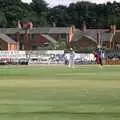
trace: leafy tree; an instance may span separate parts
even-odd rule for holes
[[[47,22],[47,12],[48,8],[47,7],[47,3],[43,0],[32,0],[32,3],[30,4],[33,11],[37,14],[36,25],[37,26],[47,26],[48,25]]]
[[[0,12],[0,27],[6,27],[7,24],[7,20],[5,14],[2,12]]]
[[[118,29],[119,27],[120,29],[120,21],[119,23],[120,17],[120,4],[119,2],[115,2],[111,3],[109,2],[106,4],[95,4],[88,2],[83,2],[71,3],[68,7],[61,5],[56,6],[52,8],[49,8],[47,3],[43,0],[32,0],[31,4],[24,3],[23,4],[21,0],[0,0],[0,27],[16,27],[16,22],[19,20],[23,20],[32,21],[34,25],[34,26],[38,27],[39,26],[53,26],[53,24],[56,24],[56,26],[66,27],[74,24],[79,29],[84,20],[89,28],[107,28],[112,24],[116,24]]]
[[[34,11],[38,14],[40,15],[42,12],[46,12],[47,10],[47,3],[43,0],[32,0],[31,6]]]
[[[16,27],[16,22],[19,20],[23,20],[21,19],[25,18],[26,15],[27,17],[30,9],[30,6],[25,4],[20,1],[22,0],[0,0],[0,9],[2,12],[3,14],[4,12],[4,18],[6,18],[5,26],[10,27]]]

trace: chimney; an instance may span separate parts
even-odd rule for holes
[[[22,27],[20,21],[18,19],[17,26],[20,30]]]
[[[85,21],[84,21],[82,25],[82,31],[85,32],[87,28]]]
[[[73,33],[74,33],[76,28],[75,27],[74,25],[71,26],[72,32]]]
[[[115,35],[116,27],[116,25],[110,25],[110,32],[114,34],[112,35]]]
[[[97,32],[97,44],[99,47],[101,43],[100,42],[100,38],[101,40],[100,36],[101,38],[100,32]]]

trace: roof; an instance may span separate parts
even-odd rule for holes
[[[90,39],[95,42],[97,42],[97,34],[99,31],[101,35],[101,39],[104,41],[109,41],[111,37],[112,33],[108,32],[108,29],[87,29],[86,31],[82,31],[78,29],[76,29],[73,37],[73,40],[76,41],[82,38],[82,37],[86,37]]]
[[[113,34],[109,32],[110,33],[106,33],[106,32],[101,35],[101,40],[105,42],[106,41],[112,40],[113,38]]]
[[[0,33],[7,34],[14,34],[20,30],[17,28],[0,28]]]
[[[82,31],[78,30],[80,29],[75,29],[74,34],[72,40],[75,41],[79,40],[83,35]]]
[[[86,31],[82,31],[79,29],[75,29],[74,35],[73,37],[73,41],[76,41],[83,37],[83,36],[88,38],[95,42],[97,42],[97,33],[99,32],[101,33],[101,37],[103,41],[109,41],[111,37],[111,32],[110,34],[109,29],[87,29]],[[69,32],[70,28],[71,27],[35,27],[31,29],[30,32],[32,34],[38,33],[45,34],[65,34]],[[17,28],[0,28],[0,33],[7,34],[15,34],[17,32],[21,32],[19,33],[24,34],[25,31],[21,29]],[[116,30],[116,33],[120,32],[120,30]],[[114,38],[116,38],[115,36]]]
[[[68,33],[70,29],[70,27],[41,27],[43,28],[39,27],[35,27],[31,29],[30,32],[31,34],[36,33],[51,34],[49,33],[61,34]],[[24,30],[17,28],[0,28],[0,33],[7,34],[15,34],[16,32],[20,32],[22,35],[24,32]]]
[[[50,28],[49,33],[68,33],[70,29],[69,27],[53,27],[55,28]]]
[[[42,34],[43,38],[44,37],[52,43],[56,44],[57,42],[57,41],[48,35]]]
[[[113,38],[113,41],[120,42],[120,31],[117,30]]]
[[[106,29],[87,29],[85,32],[86,35],[90,36],[96,40],[97,42],[97,34],[99,31],[102,37],[103,33],[104,33],[108,30]]]
[[[61,34],[68,33],[68,32],[70,28],[68,27],[53,27],[51,28],[47,27],[49,28],[43,27],[45,28],[34,28],[31,30],[29,31],[32,33],[41,33],[46,34],[44,33],[49,34],[55,33],[56,34]]]
[[[16,42],[6,35],[4,34],[0,34],[0,39],[1,39],[8,43],[14,43],[15,45]]]

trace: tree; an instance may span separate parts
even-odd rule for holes
[[[30,4],[32,9],[37,15],[37,19],[36,23],[38,23],[35,25],[40,26],[47,26],[47,11],[48,7],[47,9],[47,3],[43,0],[32,0],[32,3]]]
[[[7,20],[5,14],[2,12],[0,12],[0,27],[6,27],[7,25]]]
[[[32,0],[31,6],[34,11],[39,15],[41,15],[42,12],[46,12],[47,10],[47,3],[43,0]]]
[[[3,13],[2,18],[4,18],[4,23],[6,23],[6,26],[9,27],[16,27],[16,22],[19,20],[23,20],[21,19],[26,18],[24,17],[29,15],[27,14],[32,12],[28,12],[30,11],[30,6],[21,2],[21,0],[0,0],[0,11]],[[8,22],[5,22],[6,21]]]
[[[67,13],[66,14],[67,10],[67,7],[65,6],[59,5],[61,6],[57,6],[53,8],[49,9],[49,11],[47,17],[48,21],[52,26],[54,22],[56,25],[56,26],[60,27],[63,26],[67,26],[68,22],[69,22],[68,17],[69,17]]]
[[[34,25],[34,26],[38,27],[39,26],[48,26],[53,26],[53,24],[60,27],[66,27],[71,25],[71,24],[76,26],[79,29],[84,20],[89,28],[107,28],[112,24],[116,24],[119,29],[120,27],[120,21],[119,23],[120,17],[120,3],[116,2],[111,3],[109,2],[106,4],[95,4],[88,2],[83,2],[71,3],[68,7],[61,5],[56,6],[52,8],[49,8],[44,0],[32,0],[31,4],[23,3],[22,4],[21,0],[0,0],[0,27],[16,27],[16,22],[19,20],[32,21]]]

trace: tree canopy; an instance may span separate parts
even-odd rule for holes
[[[120,28],[120,3],[116,2],[111,3],[109,2],[106,4],[96,4],[88,2],[82,2],[72,3],[68,6],[69,7],[60,5],[52,8],[48,7],[48,4],[43,0],[32,0],[32,2],[30,4],[24,3],[20,0],[0,0],[0,27],[16,27],[16,24],[18,20],[22,20],[23,21],[25,20],[32,21],[34,26],[38,27],[42,26],[51,26],[55,25],[57,26],[64,27],[72,25],[75,25],[79,29],[84,20],[86,23],[88,28],[107,28],[112,24],[114,24],[118,27],[116,28]]]

